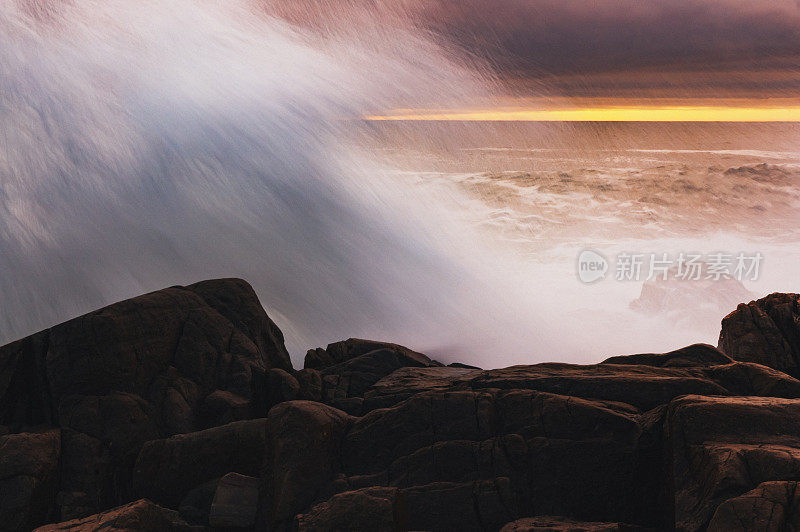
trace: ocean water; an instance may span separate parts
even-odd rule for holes
[[[521,284],[534,286],[532,296],[562,322],[551,327],[577,343],[566,359],[597,360],[613,352],[664,351],[694,342],[717,343],[721,318],[741,303],[777,291],[800,291],[800,125],[784,123],[497,123],[477,122],[399,123],[374,123],[376,146],[397,170],[398,175],[424,188],[449,188],[465,219],[496,245],[497,268]],[[589,285],[580,281],[576,261],[583,250],[595,250],[610,262],[605,278]],[[699,279],[675,283],[680,254],[706,262],[724,253],[719,276],[704,270]],[[642,257],[640,275],[619,278],[614,264],[624,255]],[[671,266],[666,282],[659,282],[665,275],[648,267],[654,256],[663,265]],[[736,271],[740,254],[751,272]]]
[[[661,351],[695,341],[715,341],[719,319],[739,299],[774,290],[797,290],[797,130],[794,126],[714,125],[379,123],[362,120],[398,108],[458,107],[503,96],[492,75],[392,9],[342,10],[340,3],[318,2],[323,15],[301,8],[287,16],[276,2],[106,1],[35,2],[15,0],[0,5],[0,344],[119,300],[164,287],[218,277],[243,277],[253,285],[269,314],[283,330],[296,366],[307,349],[354,336],[402,343],[448,362],[458,360],[487,367],[552,360],[584,362],[633,351]],[[759,279],[741,285],[700,283],[654,289],[670,295],[638,302],[644,281],[582,283],[575,274],[578,253],[589,248],[611,260],[620,252],[690,251],[762,252],[765,266]]]

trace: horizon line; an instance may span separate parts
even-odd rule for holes
[[[598,107],[550,109],[533,108],[511,109],[439,110],[426,110],[398,109],[383,115],[371,115],[363,118],[368,121],[461,121],[484,122],[707,122],[730,123],[793,123],[800,122],[800,107],[738,107],[716,106],[663,106],[641,107]]]

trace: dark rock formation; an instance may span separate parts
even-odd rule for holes
[[[194,529],[287,530],[518,530],[780,530],[797,528],[799,522],[797,481],[800,477],[800,381],[790,375],[798,366],[798,296],[777,294],[741,307],[724,321],[721,348],[698,344],[668,353],[612,357],[594,366],[552,363],[486,370],[455,363],[446,367],[422,354],[394,344],[352,339],[308,352],[305,370],[292,369],[278,329],[264,313],[250,287],[240,280],[222,280],[163,290],[111,306],[0,348],[0,512],[5,530],[26,530],[48,522],[65,521],[47,530],[190,530]]]
[[[755,489],[744,494],[730,499],[719,506],[708,528],[708,532],[747,532],[755,530],[769,532],[775,532],[800,529],[800,492],[796,481],[785,482],[768,482],[761,484]]]
[[[527,518],[512,522],[502,528],[500,532],[618,532],[636,532],[648,530],[642,527],[620,523],[582,522],[567,518],[544,516],[546,517]]]
[[[708,367],[728,364],[735,361],[711,345],[703,344],[695,344],[687,347],[663,354],[642,354],[611,357],[602,363],[607,364],[632,365],[642,365],[660,367]]]
[[[355,415],[362,413],[364,394],[377,382],[382,378],[392,374],[395,370],[406,367],[442,367],[440,363],[433,361],[424,355],[395,344],[356,339],[331,344],[325,349],[320,348],[308,351],[305,360],[305,369],[319,370],[321,377],[321,399],[325,402]]]
[[[202,530],[202,528],[193,527],[189,525],[181,518],[177,512],[158,506],[147,500],[143,499],[92,516],[37,528],[35,532],[56,532],[60,531],[79,532],[89,532],[105,530],[112,530],[116,532],[152,531],[175,532],[189,532]]]
[[[759,363],[787,373],[796,377],[800,376],[800,294],[771,294],[765,298],[745,304],[740,304],[736,310],[723,319],[719,343],[719,348],[736,360]]]
[[[266,419],[257,419],[237,422],[194,433],[174,436],[168,439],[151,440],[143,446],[136,462],[132,483],[135,495],[176,509],[180,503],[193,488],[231,472],[253,476],[259,476],[267,441]]]
[[[53,504],[58,486],[58,468],[61,443],[59,430],[50,430],[45,432],[12,434],[0,437],[0,527],[6,530],[21,530],[45,523],[52,517]]]
[[[398,495],[398,488],[374,487],[337,494],[328,500],[314,507],[306,514],[302,514],[297,517],[297,526],[298,532],[322,532],[330,530],[367,530],[379,532],[392,532],[407,529],[406,523],[401,523],[402,516],[406,513],[402,500]]]
[[[269,439],[262,475],[264,479],[264,507],[267,511],[270,523],[279,527],[288,527],[296,515],[311,504],[329,484],[339,468],[342,441],[352,422],[351,417],[343,412],[324,404],[306,401],[282,403],[271,410],[267,424]]]
[[[259,479],[233,473],[227,473],[218,483],[210,509],[209,516],[209,525],[216,528],[246,528],[255,526],[258,511],[259,497]]]
[[[718,505],[730,497],[752,489],[762,482],[797,478],[800,473],[800,400],[792,399],[745,397],[713,397],[687,396],[674,400],[668,407],[664,429],[666,444],[665,448],[669,461],[675,524],[681,530],[696,530],[707,525]]]
[[[35,430],[41,426],[62,428],[62,462],[58,497],[48,499],[52,507],[46,511],[66,520],[130,501],[133,497],[131,474],[140,448],[148,441],[251,417],[253,412],[263,412],[265,398],[272,393],[265,375],[272,368],[293,372],[279,329],[266,315],[251,287],[245,281],[231,279],[203,282],[187,287],[174,287],[120,302],[0,348],[0,423],[13,433]]]

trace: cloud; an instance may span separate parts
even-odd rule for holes
[[[370,19],[392,17],[401,24],[409,22],[432,33],[470,57],[486,61],[506,79],[542,81],[560,94],[609,95],[618,89],[637,96],[645,92],[698,95],[704,92],[726,95],[783,95],[800,93],[800,1],[792,0],[490,0],[264,0],[292,22],[328,29],[360,25],[369,30]]]
[[[626,0],[493,0],[490,4],[480,0],[439,0],[426,2],[421,14],[431,27],[506,68],[538,69],[552,73],[585,73],[669,65],[692,69],[715,68],[721,63],[796,58],[800,53],[800,6],[796,0]]]

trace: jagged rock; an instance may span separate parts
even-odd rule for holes
[[[228,473],[219,480],[211,506],[209,516],[209,523],[212,527],[221,528],[241,528],[252,527],[255,523],[258,509],[259,497],[259,479],[234,473]]]
[[[331,530],[368,530],[376,532],[394,532],[398,530],[407,530],[407,522],[400,522],[407,513],[402,500],[398,500],[398,488],[373,487],[336,494],[325,502],[315,506],[307,513],[297,516],[297,532],[325,532]]]
[[[770,482],[762,483],[756,488],[740,496],[728,500],[718,507],[708,528],[708,532],[747,532],[756,530],[766,532],[794,531],[800,529],[800,492],[797,488],[798,482],[794,481],[787,482]]]
[[[800,294],[772,294],[764,298],[745,304],[740,304],[737,309],[723,319],[719,343],[719,348],[734,359],[742,361],[759,363],[787,373],[796,377],[800,376]]]
[[[482,368],[476,366],[468,365],[463,363],[457,362],[453,362],[455,363],[448,364],[447,367],[464,369],[475,370],[481,370]]]
[[[61,427],[65,432],[64,472],[59,489],[59,514],[65,517],[83,516],[131,500],[131,471],[141,446],[147,441],[252,417],[253,403],[270,390],[254,390],[254,377],[274,369],[292,371],[281,333],[265,313],[250,285],[238,279],[221,279],[188,286],[168,288],[108,306],[0,348],[0,422],[8,432],[20,432],[39,425]]]
[[[229,391],[217,390],[206,397],[203,401],[199,410],[200,426],[204,428],[214,427],[237,421],[241,421],[251,418],[254,410],[250,401]]]
[[[363,411],[368,412],[377,408],[382,408],[392,406],[420,392],[453,389],[456,380],[471,374],[476,374],[474,369],[447,366],[449,367],[407,367],[398,369],[374,383],[364,395]]]
[[[738,378],[726,378],[731,374],[752,372],[756,369],[730,364],[719,366],[671,367],[606,363],[585,366],[555,363],[548,363],[531,366],[518,366],[469,374],[454,382],[454,386],[468,387],[472,389],[531,389],[585,398],[593,398],[630,404],[642,410],[648,410],[669,402],[673,398],[688,394],[711,395],[759,395],[759,389],[770,390],[763,393],[771,393],[775,389],[783,389],[791,397],[800,397],[800,382],[779,372],[770,372],[767,367],[757,372],[764,378],[752,383]]]
[[[392,408],[376,410],[357,420],[344,440],[343,451],[345,472],[350,477],[369,475],[376,477],[384,470],[387,485],[406,488],[441,483],[460,483],[506,479],[508,497],[504,499],[504,521],[497,523],[498,527],[513,519],[507,513],[523,516],[534,510],[561,513],[583,513],[622,518],[631,510],[630,502],[644,496],[640,487],[633,489],[636,470],[635,457],[639,428],[637,411],[629,406],[590,401],[528,390],[427,392],[416,395]]]
[[[485,371],[465,378],[466,384],[473,389],[530,389],[585,398],[594,398],[627,403],[644,410],[654,408],[677,396],[689,394],[731,395],[726,389],[703,374],[701,368],[662,368],[658,367],[603,364],[584,366],[556,363],[549,363],[530,366],[518,366],[502,369]]]
[[[297,399],[315,401],[321,401],[322,397],[322,377],[319,371],[309,368],[298,371],[295,375],[300,387]]]
[[[513,495],[509,492],[507,479],[493,479],[493,480],[458,483],[436,483],[404,489],[375,487],[341,493],[333,496],[326,502],[313,507],[309,513],[298,516],[297,520],[298,530],[306,532],[330,530],[370,530],[391,532],[398,530],[458,530],[471,531],[496,530],[515,515],[513,510],[509,508]]]
[[[317,348],[308,350],[304,360],[304,369],[311,369],[318,370],[335,364],[336,363],[327,352],[324,348]]]
[[[518,517],[514,492],[507,478],[496,478],[463,483],[437,483],[413,487],[403,490],[407,502],[408,512],[408,525],[410,530],[459,530],[472,531],[495,530],[507,522]],[[448,512],[442,512],[441,508],[448,508]]]
[[[718,505],[731,497],[745,492],[766,481],[796,478],[800,473],[800,400],[794,399],[751,397],[714,397],[686,396],[675,400],[669,405],[665,423],[666,453],[672,488],[671,498],[674,502],[674,523],[678,530],[699,530],[707,525]]]
[[[252,287],[246,281],[239,279],[225,279],[204,281],[190,286],[190,289],[202,297],[207,304],[212,307],[229,320],[235,327],[254,343],[269,368],[278,368],[288,371],[293,370],[289,355],[285,347],[283,334],[277,326],[267,315]],[[224,282],[223,288],[219,285]]]
[[[522,519],[506,524],[499,532],[637,532],[650,530],[642,527],[620,523],[584,522],[562,517],[542,516],[544,517],[526,518]]]
[[[46,356],[49,343],[49,331],[43,331],[0,348],[0,422],[7,431],[23,432],[29,427],[56,424],[56,410],[47,380]]]
[[[401,346],[394,344],[356,339],[350,339],[345,341],[331,344],[324,350],[320,349],[308,351],[305,364],[307,369],[319,369],[322,379],[322,400],[327,403],[356,415],[360,414],[362,401],[365,392],[382,378],[403,367],[441,367],[440,363],[433,361],[426,356]]]
[[[344,412],[322,404],[308,401],[292,401],[277,405],[271,409],[267,420],[268,450],[263,469],[265,502],[264,507],[268,509],[271,526],[287,526],[300,513],[312,503],[338,471],[340,450],[342,439],[352,423],[352,418]]]
[[[126,393],[113,392],[108,395],[96,396],[76,395],[64,397],[59,406],[59,424],[67,430],[86,436],[87,440],[101,445],[95,447],[98,454],[82,462],[65,464],[74,470],[81,466],[99,459],[104,470],[104,475],[110,475],[111,483],[107,491],[98,485],[95,489],[101,489],[105,494],[112,493],[116,495],[111,501],[100,498],[94,499],[99,503],[117,504],[119,498],[130,499],[132,495],[130,489],[131,471],[141,446],[147,441],[159,437],[159,432],[154,420],[155,416],[151,404],[137,395]],[[93,491],[92,485],[83,484],[79,490],[87,492]],[[73,479],[63,477],[66,483],[73,484]],[[108,506],[102,506],[95,509],[103,509]]]
[[[236,422],[194,433],[174,436],[170,438],[150,441],[144,445],[136,461],[133,479],[133,488],[136,495],[176,509],[189,491],[208,481],[232,472],[257,477],[264,459],[267,440],[267,419]]]
[[[312,369],[322,369],[345,362],[371,352],[378,351],[390,351],[409,363],[418,366],[441,365],[430,360],[427,356],[396,344],[369,340],[351,338],[344,341],[329,344],[326,349],[319,348],[311,350],[307,353],[304,367]]]
[[[32,527],[48,522],[53,513],[58,481],[58,470],[60,450],[60,430],[51,430],[46,432],[13,434],[0,437],[0,528],[11,531],[28,530]]]
[[[606,359],[602,364],[639,365],[662,367],[704,367],[728,364],[735,361],[714,347],[706,344],[695,344],[674,351],[662,354],[640,354],[624,356],[617,356]]]
[[[773,296],[739,309],[722,334],[732,347],[726,354],[708,345],[694,345],[668,353],[613,357],[597,365],[539,364],[486,371],[457,364],[446,366],[399,345],[352,339],[308,352],[305,369],[295,372],[289,364],[280,333],[261,308],[251,288],[239,280],[223,280],[167,289],[108,307],[0,349],[0,510],[13,529],[29,528],[41,521],[74,518],[53,530],[236,528],[280,531],[345,529],[404,530],[631,530],[645,529],[712,530],[795,526],[794,482],[800,477],[800,380],[750,358],[787,367],[794,354],[797,296]],[[749,319],[758,308],[775,328],[747,329],[769,322]],[[135,497],[148,498],[113,510],[103,511]],[[777,345],[785,350],[765,354],[759,351]]]
[[[137,501],[88,517],[45,526],[37,528],[35,532],[55,532],[60,531],[83,532],[96,532],[112,530],[118,532],[163,531],[168,532],[185,532],[198,531],[203,529],[188,525],[178,514],[177,512],[163,508],[147,500],[137,500]]]
[[[74,396],[100,397],[116,393],[134,395],[149,403],[151,423],[165,436],[198,427],[194,418],[200,401],[216,390],[225,390],[245,398],[251,397],[251,375],[254,369],[267,369],[276,365],[291,370],[280,333],[261,308],[252,289],[244,281],[229,279],[199,283],[188,287],[173,287],[121,302],[72,320],[0,349],[0,419],[14,431],[26,425],[57,422],[56,415],[65,399]],[[231,300],[241,307],[226,306]]]
[[[178,510],[180,515],[190,524],[206,526],[209,525],[209,515],[218,484],[220,479],[216,478],[202,484],[189,491],[180,503]]]
[[[65,521],[94,514],[104,508],[113,507],[120,491],[129,491],[129,487],[120,485],[122,479],[116,477],[112,450],[100,439],[72,429],[62,429],[61,446],[61,475],[60,492],[57,501],[59,509],[58,519]]]
[[[291,401],[296,399],[300,391],[300,385],[296,378],[287,372],[279,368],[274,368],[267,371],[267,377],[268,389],[271,393],[269,398],[272,405],[287,401]]]

